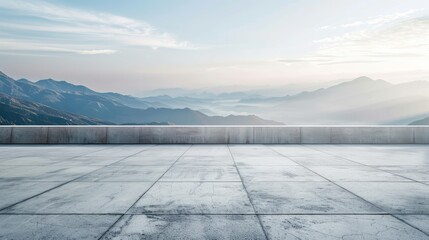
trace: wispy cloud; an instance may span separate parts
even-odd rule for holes
[[[404,20],[385,28],[369,29],[347,33],[342,35],[326,38],[314,41],[314,43],[319,44],[319,48],[314,54],[297,58],[279,59],[276,61],[288,64],[299,63],[311,63],[319,65],[327,65],[351,63],[373,63],[391,61],[397,61],[412,62],[429,61],[429,16]]]
[[[150,24],[137,20],[107,13],[93,12],[61,6],[42,1],[0,0],[0,9],[7,10],[9,16],[5,17],[0,17],[1,22],[0,27],[2,31],[0,35],[0,40],[11,42],[26,40],[30,40],[34,43],[26,48],[34,46],[34,50],[41,50],[42,48],[63,50],[80,54],[92,55],[97,54],[111,54],[117,52],[111,48],[126,46],[141,46],[150,47],[154,49],[160,48],[183,49],[195,49],[189,42],[178,40],[169,33],[159,31]],[[13,50],[14,44],[9,44],[7,49],[0,49],[1,50]],[[15,47],[18,49],[22,49],[18,42]],[[0,47],[5,44],[0,43]],[[74,45],[72,49],[68,47]]]
[[[366,20],[360,20],[339,25],[328,25],[320,27],[320,29],[325,30],[331,30],[341,28],[349,28],[362,26],[381,25],[393,22],[397,20],[403,19],[411,16],[419,12],[421,12],[425,9],[411,9],[409,10],[404,12],[400,12],[386,15],[379,16],[365,19]]]
[[[77,52],[83,55],[90,55],[107,54],[112,54],[116,52],[116,50],[104,49],[102,49],[98,50],[82,50]]]
[[[79,45],[61,44],[48,44],[30,41],[14,40],[4,40],[0,39],[0,53],[13,53],[23,55],[33,55],[38,52],[49,53],[70,53],[84,55],[89,55],[112,54],[118,51],[109,49],[88,49],[92,46],[86,46],[87,49],[82,49],[83,46]],[[96,45],[91,47],[96,48]]]

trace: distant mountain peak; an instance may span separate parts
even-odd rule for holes
[[[18,82],[30,84],[35,84],[27,79],[23,78],[22,78],[17,80],[16,81]]]
[[[58,83],[69,84],[74,85],[63,80],[55,80],[51,78],[49,78],[47,79],[38,80],[36,83],[42,82],[43,84],[43,82],[56,83]]]
[[[351,83],[349,82],[356,83],[377,83],[392,84],[384,80],[380,79],[375,80],[375,79],[370,78],[366,76],[361,76],[357,78],[348,82]],[[345,83],[347,83],[346,81]]]
[[[334,88],[340,86],[364,86],[369,85],[367,86],[374,85],[390,85],[390,83],[386,81],[382,80],[375,80],[370,78],[366,76],[362,76],[360,77],[359,77],[350,81],[344,82],[337,85],[335,85],[332,87],[330,88]]]
[[[36,82],[36,85],[56,91],[71,92],[92,93],[94,93],[94,91],[82,85],[76,85],[63,80],[55,80],[51,78],[46,79],[40,80]]]
[[[47,79],[38,80],[37,82],[45,82],[58,83],[71,85],[76,86],[81,86],[79,85],[75,85],[64,80],[56,80],[51,78],[47,78]]]
[[[357,78],[351,81],[374,81],[374,80],[366,76],[361,76]]]

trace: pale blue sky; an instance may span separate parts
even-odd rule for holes
[[[324,81],[353,78],[362,75],[398,82],[429,79],[429,1],[425,0],[353,0],[269,0],[265,1],[247,0],[185,0],[155,1],[75,0],[71,1],[59,0],[32,1],[14,0],[0,0],[0,70],[16,78],[25,77],[33,80],[50,77],[87,85],[98,90],[137,93],[153,88],[170,87],[198,88],[237,85],[249,86],[282,85],[290,83]]]

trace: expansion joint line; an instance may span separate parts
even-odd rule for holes
[[[386,172],[388,173],[411,181],[414,182],[420,183],[425,185],[429,185],[429,183],[421,181],[419,181],[406,177],[390,171],[383,169],[379,169],[373,166],[361,163],[342,156],[333,154],[319,149],[313,148],[309,146],[303,146],[309,148],[322,153],[330,155],[336,157],[341,158],[359,165],[371,168],[379,171]]]
[[[173,163],[162,175],[153,182],[147,190],[143,192],[131,206],[122,214],[120,214],[120,216],[103,234],[96,240],[99,240],[103,238],[124,216],[128,216],[127,212],[137,204],[137,203],[161,178],[174,166],[179,159],[180,159],[190,150],[193,145],[192,143]]]
[[[293,160],[281,153],[274,149],[270,147],[268,148],[280,155],[292,161],[302,167],[308,170],[322,178],[342,189],[347,192],[367,203],[382,211],[388,215],[398,220],[415,229],[416,229],[427,236],[429,236],[427,233],[417,227],[413,226],[391,213],[385,211],[381,208],[375,204],[358,195],[351,191],[345,188],[333,181],[323,176],[309,168]],[[324,153],[325,152],[309,147],[302,145],[304,147],[308,148]],[[327,153],[326,153],[332,156],[336,156],[331,154]],[[350,160],[342,157],[340,157],[346,160]],[[360,164],[366,166],[368,165]]]
[[[148,148],[143,150],[129,156],[124,157],[119,160],[112,163],[96,169],[87,173],[77,177],[73,179],[60,184],[54,187],[48,189],[40,193],[39,193],[15,203],[0,209],[0,212],[13,207],[28,200],[32,199],[41,195],[48,192],[61,187],[67,184],[75,181],[79,179],[97,171],[106,167],[110,166],[123,160],[129,157],[133,156],[146,150],[150,148],[151,147]],[[84,156],[88,154],[98,152],[106,149],[110,147],[107,147],[93,152],[87,153],[71,158],[69,159],[73,159],[75,158]]]
[[[228,149],[234,163],[234,166],[238,174],[241,181],[243,187],[245,191],[250,203],[257,218],[260,226],[264,234],[265,238],[266,239],[268,240],[269,239],[266,231],[264,227],[263,226],[262,221],[260,216],[257,212],[252,200],[248,191],[244,183],[244,181],[242,177],[238,167],[237,166],[235,159],[229,146],[229,144],[227,144]]]

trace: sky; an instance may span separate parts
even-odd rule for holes
[[[429,0],[268,0],[264,1],[254,0],[180,0],[90,0],[36,0],[0,0],[0,70],[14,78],[26,78],[32,80],[51,78],[84,85],[100,91],[112,91],[137,95],[148,90],[160,88],[202,88],[238,86],[247,87],[280,86],[291,84],[351,79],[364,75],[376,79],[382,79],[392,82],[403,82],[429,79]]]

